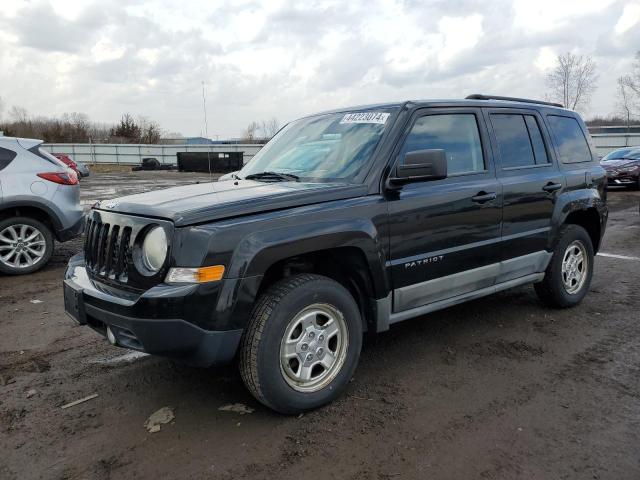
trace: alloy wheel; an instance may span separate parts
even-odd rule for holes
[[[0,233],[0,262],[9,267],[19,269],[28,268],[38,263],[45,256],[46,250],[46,242],[43,233],[38,229],[32,225],[20,224],[16,224],[5,227]]]

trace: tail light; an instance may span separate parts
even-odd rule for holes
[[[77,174],[71,170],[70,170],[66,172],[54,172],[38,173],[37,176],[44,179],[58,184],[67,185],[75,185],[79,184]]]

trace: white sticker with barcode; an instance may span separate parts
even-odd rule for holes
[[[359,112],[357,113],[349,113],[344,116],[340,122],[340,124],[360,124],[364,123],[375,124],[385,124],[390,114],[385,112]]]

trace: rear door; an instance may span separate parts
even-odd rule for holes
[[[491,127],[491,135],[494,152],[496,156],[498,176],[502,186],[503,197],[502,246],[501,260],[506,262],[502,268],[498,283],[542,271],[543,271],[550,254],[546,252],[551,229],[551,221],[556,199],[565,187],[565,180],[559,169],[552,151],[550,140],[541,117],[536,110],[520,109],[500,109],[486,109],[487,120]]]
[[[393,311],[399,312],[456,296],[493,285],[498,270],[501,210],[501,193],[493,165],[485,123],[480,108],[429,108],[418,110],[414,115],[396,152],[396,162],[402,162],[406,152],[427,149],[444,149],[448,162],[448,175],[446,179],[405,184],[400,189],[387,192],[389,203],[391,269],[394,290]]]

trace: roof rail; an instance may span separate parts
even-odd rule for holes
[[[552,106],[557,107],[564,108],[563,104],[536,100],[521,98],[489,95],[479,94],[471,94],[466,97],[466,99],[483,100],[497,100],[519,102]]]

